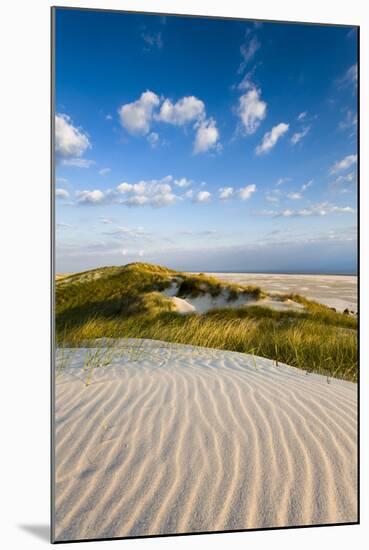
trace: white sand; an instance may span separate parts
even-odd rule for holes
[[[239,295],[235,300],[228,300],[228,292],[222,292],[217,296],[213,296],[209,293],[205,293],[196,297],[192,297],[180,298],[176,296],[178,289],[178,284],[174,283],[162,292],[163,295],[171,299],[178,313],[186,314],[195,312],[200,313],[205,313],[216,308],[236,308],[248,306],[260,306],[269,308],[280,311],[300,311],[304,310],[304,306],[291,300],[286,300],[282,301],[278,295],[271,295],[267,298],[261,299],[255,299],[250,296]]]
[[[87,350],[75,350],[72,365],[56,378],[56,540],[208,531],[356,521],[357,401],[357,386],[352,383],[314,375],[264,359],[251,357],[243,354],[149,341],[130,341],[137,351],[127,350],[108,367],[96,369],[90,386],[86,387],[82,379],[87,375],[80,369]]]
[[[347,309],[357,312],[357,276],[333,275],[303,275],[283,274],[229,273],[206,273],[223,281],[260,286],[264,290],[268,292],[293,293],[297,293],[319,302],[340,311]]]

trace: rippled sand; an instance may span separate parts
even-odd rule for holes
[[[81,369],[86,350],[73,351],[72,368],[68,368],[56,379],[56,540],[114,537],[352,522],[357,520],[356,468],[357,442],[357,386],[349,382],[326,378],[283,365],[277,366],[272,361],[233,352],[148,341],[130,343],[138,351],[124,353],[108,367],[96,369],[90,386],[85,386],[86,373]]]

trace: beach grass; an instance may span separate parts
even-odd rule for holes
[[[279,311],[259,306],[215,309],[202,314],[196,313],[182,315],[174,311],[172,301],[160,292],[171,285],[174,277],[179,285],[179,294],[196,296],[207,292],[214,296],[226,290],[233,298],[235,293],[246,293],[256,299],[265,295],[261,289],[239,285],[231,285],[203,275],[188,275],[158,266],[137,263],[117,268],[104,268],[62,279],[57,285],[56,296],[56,331],[58,344],[62,346],[80,346],[99,338],[144,338],[246,353],[267,358],[312,372],[357,382],[358,370],[357,341],[357,319],[333,310],[296,294],[283,296],[280,300],[292,300],[303,305],[304,309],[300,311]]]

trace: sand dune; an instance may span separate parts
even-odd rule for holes
[[[184,299],[176,296],[179,288],[177,282],[162,292],[163,295],[170,298],[175,306],[175,310],[180,313],[185,314],[196,312],[199,313],[205,313],[216,308],[235,308],[249,306],[264,306],[279,311],[300,311],[304,310],[304,306],[289,299],[282,301],[280,296],[276,295],[261,299],[253,298],[249,295],[245,296],[241,294],[235,299],[229,300],[229,296],[228,292],[223,292],[216,296],[213,296],[209,293],[204,293],[198,296],[188,296]]]
[[[206,273],[209,275],[214,276],[226,282],[232,282],[242,284],[258,285],[268,292],[287,293],[295,293],[303,295],[310,299],[315,300],[330,307],[334,307],[338,311],[344,311],[346,308],[355,312],[358,312],[357,301],[357,276],[343,275],[313,275],[273,274],[241,273]]]
[[[81,369],[87,350],[74,350],[71,364],[56,379],[56,540],[131,536],[345,522],[356,522],[357,386],[352,383],[311,374],[283,365],[277,366],[272,361],[231,352],[149,341],[130,341],[109,366],[95,370],[90,386],[85,386],[86,373]]]

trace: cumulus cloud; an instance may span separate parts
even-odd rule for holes
[[[82,191],[77,191],[76,193],[77,199],[79,204],[97,204],[101,203],[104,199],[104,193],[100,190],[95,190],[91,191],[86,190]]]
[[[80,129],[73,125],[71,118],[65,114],[56,114],[55,119],[55,152],[57,157],[66,158],[82,156],[87,149],[92,148],[87,134]]]
[[[195,154],[206,152],[217,147],[218,143],[219,136],[219,132],[217,128],[215,120],[212,118],[208,119],[205,119],[199,122],[196,133],[193,150]]]
[[[182,179],[178,179],[174,180],[174,184],[179,187],[184,188],[189,186],[190,184],[191,186],[192,181],[186,178],[180,178]]]
[[[134,135],[145,135],[149,133],[154,108],[158,106],[160,102],[159,96],[149,90],[143,93],[142,93],[139,99],[131,103],[125,104],[120,107],[118,111],[121,124],[128,132]]]
[[[209,202],[207,201],[209,201],[211,197],[211,193],[207,191],[198,191],[193,197],[193,201],[197,203]]]
[[[173,180],[172,176],[168,176],[160,180],[142,180],[137,183],[132,184],[125,182],[121,183],[115,188],[119,196],[116,202],[130,206],[142,206],[149,205],[158,208],[174,204],[180,200],[180,197],[174,194],[172,190],[171,183]]]
[[[239,196],[241,200],[248,200],[251,196],[256,190],[256,185],[254,184],[250,184],[238,190],[238,196]]]
[[[56,198],[65,199],[69,198],[70,195],[68,191],[62,188],[58,188],[55,190],[55,194]]]
[[[250,90],[239,98],[238,114],[241,120],[243,130],[245,134],[249,135],[254,133],[260,125],[261,121],[265,119],[268,104],[260,99],[261,91],[255,88]]]
[[[181,126],[205,116],[205,106],[202,100],[199,99],[194,96],[188,96],[182,98],[173,104],[170,99],[165,99],[158,114],[155,118],[160,121],[174,125]]]
[[[194,154],[201,153],[214,148],[219,149],[219,132],[216,125],[216,121],[211,117],[207,119],[205,105],[203,101],[194,96],[187,96],[180,99],[174,104],[169,98],[161,98],[151,91],[146,91],[134,102],[123,105],[119,108],[119,113],[122,126],[131,134],[147,136],[147,139],[151,147],[155,148],[159,142],[159,134],[156,132],[151,132],[151,125],[153,121],[164,123],[176,126],[184,126],[191,123],[196,132],[194,146]],[[160,110],[156,111],[160,104]]]
[[[300,121],[304,120],[305,119],[307,115],[307,111],[305,111],[301,112],[297,117],[297,120]]]
[[[356,154],[352,154],[347,156],[341,160],[334,163],[330,170],[330,173],[333,174],[346,170],[357,162],[357,156]]]
[[[256,190],[256,184],[251,184],[244,187],[238,189],[234,189],[234,188],[230,186],[226,187],[222,187],[218,189],[219,200],[227,200],[233,198],[238,198],[242,200],[248,200]]]
[[[304,128],[299,132],[295,132],[292,137],[291,139],[291,143],[294,145],[295,145],[301,141],[309,132],[311,128],[312,127],[308,126]]]
[[[226,200],[232,197],[234,193],[234,191],[233,187],[223,187],[218,190],[220,200]]]
[[[256,147],[256,154],[260,155],[269,152],[276,144],[281,137],[287,132],[289,128],[289,124],[283,123],[279,123],[278,125],[274,126],[270,132],[265,133],[261,144]]]

